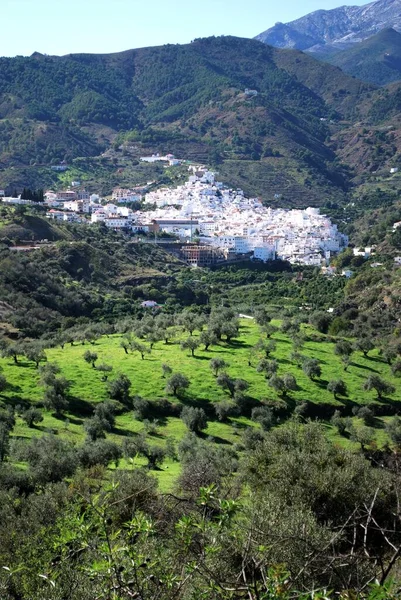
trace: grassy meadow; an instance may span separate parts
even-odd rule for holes
[[[187,334],[168,344],[157,342],[143,360],[138,352],[126,354],[121,345],[121,335],[100,338],[94,345],[76,343],[46,350],[47,361],[58,364],[64,376],[72,383],[70,390],[70,411],[58,418],[48,411],[43,411],[44,421],[30,429],[19,416],[12,436],[20,438],[29,438],[50,431],[77,444],[83,443],[85,436],[83,420],[91,415],[94,405],[108,398],[106,382],[101,380],[103,374],[82,359],[84,352],[89,349],[98,354],[97,364],[107,364],[113,367],[109,381],[122,372],[132,381],[131,396],[139,396],[150,401],[167,397],[175,402],[206,407],[209,418],[208,427],[202,435],[211,442],[229,445],[241,443],[241,434],[246,426],[260,427],[245,417],[231,418],[222,423],[213,416],[212,404],[230,399],[228,393],[219,387],[209,365],[210,359],[220,357],[228,364],[226,371],[231,377],[245,379],[249,384],[248,394],[256,403],[278,398],[277,393],[269,387],[264,374],[257,372],[256,367],[263,354],[252,349],[260,338],[259,327],[252,320],[242,319],[239,337],[230,344],[223,342],[205,352],[201,346],[192,357],[189,351],[182,351],[179,343]],[[271,356],[279,362],[278,376],[290,372],[296,377],[298,390],[289,393],[287,401],[294,406],[305,402],[317,405],[334,404],[340,409],[346,407],[349,415],[352,405],[378,403],[375,392],[363,392],[363,383],[370,374],[378,374],[397,388],[391,397],[381,401],[377,414],[386,414],[386,407],[401,400],[401,380],[392,376],[390,366],[381,359],[376,349],[365,358],[361,352],[353,352],[350,366],[345,373],[340,357],[334,355],[334,345],[321,336],[322,341],[307,341],[301,351],[302,355],[319,359],[322,370],[322,376],[312,382],[290,358],[293,349],[291,340],[279,331],[272,336],[278,346]],[[0,403],[17,406],[41,403],[44,389],[40,386],[39,374],[34,364],[21,357],[18,365],[11,359],[0,359],[0,367],[9,385],[0,395]],[[164,445],[168,437],[178,441],[187,433],[185,425],[178,416],[159,420],[155,431],[147,435],[150,443]],[[126,435],[134,435],[144,430],[144,423],[134,418],[132,410],[117,416],[115,429],[106,437],[120,443]],[[174,372],[180,372],[188,377],[191,386],[177,399],[165,393],[166,382],[162,370],[162,364],[168,364]],[[158,473],[162,489],[170,487],[179,471],[179,463],[167,459]],[[329,380],[341,378],[346,382],[348,395],[336,400],[326,388]],[[376,443],[381,446],[388,441],[384,428],[388,416],[376,417]],[[339,436],[336,430],[327,422],[328,436],[339,444],[353,445],[347,438]],[[133,462],[121,461],[120,468],[131,468],[146,463],[145,458],[138,458]],[[312,328],[304,325],[304,335],[316,333]],[[363,421],[353,417],[356,424]]]

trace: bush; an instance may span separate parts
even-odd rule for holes
[[[108,440],[101,440],[91,441],[86,443],[78,449],[78,459],[82,466],[86,468],[98,465],[108,466],[113,461],[117,466],[122,454],[121,448],[115,443]]]

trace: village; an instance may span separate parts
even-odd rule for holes
[[[257,260],[265,262],[269,260],[281,259],[291,263],[322,267],[329,265],[330,259],[348,245],[348,238],[325,216],[316,208],[293,210],[265,207],[258,198],[247,198],[242,190],[229,188],[216,179],[216,174],[204,166],[189,165],[188,180],[177,188],[162,188],[151,191],[145,186],[130,189],[116,188],[108,199],[84,190],[79,181],[73,181],[70,188],[60,191],[46,190],[42,204],[47,208],[46,217],[51,220],[88,225],[101,224],[105,227],[129,233],[144,242],[180,244],[180,256],[192,266],[209,266],[221,262],[241,260]],[[182,163],[171,154],[163,157],[157,155],[142,158],[143,162],[164,161],[171,165]],[[32,205],[32,200],[7,197],[0,192],[0,200],[6,204]]]

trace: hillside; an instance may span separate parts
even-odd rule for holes
[[[287,24],[279,23],[257,36],[256,39],[273,46],[281,48],[294,48],[314,53],[330,55],[353,46],[386,28],[393,28],[397,31],[401,31],[401,0],[378,0],[362,6],[343,6],[330,10],[318,10]]]
[[[97,157],[112,144],[115,149],[123,148],[132,163],[144,152],[170,151],[181,157],[220,165],[227,184],[241,182],[246,191],[271,201],[276,193],[283,193],[297,205],[320,204],[335,197],[341,198],[347,186],[346,177],[335,161],[335,155],[327,144],[329,130],[323,118],[343,119],[355,114],[355,108],[363,105],[366,93],[374,90],[336,69],[295,53],[280,52],[256,41],[229,37],[198,39],[190,44],[133,50],[111,55],[75,55],[52,57],[35,54],[29,58],[0,59],[0,167],[0,186],[12,189],[22,184],[36,186],[41,178],[48,186],[58,182],[49,166],[62,160],[72,163],[78,157]],[[114,155],[102,161],[111,167],[124,158]],[[241,163],[235,170],[244,174],[232,181],[232,161]],[[246,88],[256,90],[259,95],[252,97],[244,93]],[[92,178],[89,166],[86,173]],[[255,168],[260,175],[254,178]]]
[[[159,248],[151,245],[131,243],[121,235],[94,227],[90,228],[65,225],[50,225],[44,217],[28,215],[16,217],[9,213],[0,218],[0,302],[2,306],[0,332],[3,328],[20,330],[20,335],[36,337],[70,325],[74,322],[88,323],[92,320],[113,320],[140,311],[140,299],[145,300],[155,285],[159,295],[168,288],[171,301],[176,302],[192,300],[194,295],[190,290],[183,294],[179,284],[170,289],[167,284],[175,281],[175,274],[183,268],[183,264],[172,255]],[[10,250],[7,246],[24,241],[30,245],[35,240],[42,240],[45,236],[49,241],[29,251]]]
[[[368,39],[347,49],[327,58],[330,63],[339,67],[345,72],[360,79],[380,86],[388,84],[401,79],[401,34],[390,28],[382,31]]]

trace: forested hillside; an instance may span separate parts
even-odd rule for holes
[[[63,160],[72,163],[77,157],[96,157],[106,150],[118,152],[102,161],[125,168],[124,157],[117,154],[122,147],[131,160],[137,160],[141,153],[170,151],[181,157],[206,162],[219,167],[226,183],[243,186],[248,194],[261,196],[270,202],[276,193],[283,194],[285,203],[294,205],[319,204],[344,199],[350,183],[349,169],[340,162],[330,143],[333,123],[342,130],[357,120],[369,118],[369,110],[377,95],[374,88],[296,51],[276,50],[256,41],[229,37],[198,39],[188,45],[172,45],[128,51],[111,55],[74,55],[54,57],[35,54],[31,58],[0,59],[0,165],[3,169],[0,185],[11,190],[22,185],[38,186],[40,177],[50,184],[55,178],[49,167]],[[91,177],[93,173],[89,159],[83,170]],[[257,96],[247,96],[245,89],[257,90]]]

